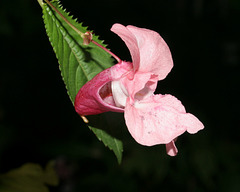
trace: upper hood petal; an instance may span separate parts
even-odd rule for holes
[[[129,31],[128,28],[120,24],[114,24],[111,29],[111,31],[115,33],[124,41],[130,52],[132,59],[134,71],[135,71],[139,68],[140,60],[140,51],[138,47],[137,39],[135,38],[134,34]]]
[[[133,62],[134,70],[136,72],[149,72],[153,73],[158,76],[158,80],[164,79],[171,70],[173,66],[173,62],[171,54],[169,48],[163,39],[159,34],[154,31],[148,29],[140,28],[134,26],[130,26],[130,25],[126,27],[120,24],[114,24],[111,29],[116,34],[124,41],[128,48],[131,54]]]

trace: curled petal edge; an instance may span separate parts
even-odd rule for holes
[[[123,40],[130,51],[133,63],[133,67],[135,72],[149,72],[158,75],[158,80],[161,80],[165,78],[171,70],[173,66],[173,62],[170,50],[168,46],[161,36],[157,32],[147,29],[135,27],[130,25],[126,27],[122,25],[117,23],[112,26],[111,31],[115,33]]]

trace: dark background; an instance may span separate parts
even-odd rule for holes
[[[167,78],[159,83],[157,92],[162,94],[169,93],[180,99],[188,111],[197,116],[205,124],[205,129],[194,135],[184,134],[176,141],[180,153],[175,157],[166,156],[165,146],[144,147],[137,144],[131,137],[124,126],[122,131],[124,142],[123,164],[118,165],[113,153],[103,146],[87,128],[75,112],[67,94],[59,72],[57,60],[46,35],[42,18],[41,8],[36,0],[0,0],[0,6],[0,144],[0,174],[15,168],[27,162],[33,162],[45,165],[49,160],[53,159],[57,161],[57,168],[61,181],[60,185],[50,191],[71,192],[84,190],[91,191],[128,191],[137,192],[160,191],[164,192],[177,191],[220,191],[235,192],[240,191],[240,142],[239,103],[240,33],[240,0],[150,0],[146,1],[126,0],[94,0],[88,1],[68,0],[62,0],[62,5],[81,22],[93,29],[109,46],[114,53],[124,60],[130,60],[128,49],[120,39],[109,30],[114,23],[129,24],[158,31],[168,44],[172,52],[175,66]]]

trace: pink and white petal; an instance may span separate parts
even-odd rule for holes
[[[166,144],[166,151],[169,156],[176,156],[178,152],[177,147],[176,149],[175,142],[173,141],[169,142],[171,143]]]
[[[136,100],[135,99],[136,94],[138,94],[142,96],[142,97],[153,94],[157,85],[157,81],[153,82],[151,83],[153,84],[148,83],[151,79],[152,74],[150,73],[136,73],[135,75],[134,73],[134,78],[132,79],[127,76],[122,78],[121,81],[121,83],[125,88],[126,89],[131,100],[132,101]],[[142,90],[144,91],[141,91]]]
[[[118,35],[125,43],[129,50],[132,58],[133,63],[133,67],[135,71],[136,66],[138,68],[140,61],[140,54],[137,41],[135,37],[126,27],[122,25],[117,23],[112,26],[111,31]]]
[[[171,70],[173,66],[173,62],[170,50],[168,46],[161,36],[156,32],[148,29],[140,28],[133,26],[127,26],[127,28],[135,37],[137,41],[140,54],[140,64],[138,68],[138,71],[143,72],[151,72],[157,75],[158,75],[158,79],[160,80],[164,79]]]
[[[117,107],[119,107],[124,108],[126,104],[126,101],[128,97],[128,93],[124,86],[120,83],[122,82],[118,80],[114,81],[111,82],[111,87],[114,101]]]
[[[194,129],[194,132],[198,130],[203,129],[202,123],[194,116],[184,112],[180,112],[184,109],[183,108],[178,100],[174,97],[158,95],[154,95],[145,100],[139,102],[135,102],[133,106],[127,101],[124,114],[125,118],[126,124],[130,133],[135,140],[139,143],[143,145],[150,146],[160,144],[167,144],[186,131]],[[194,128],[190,127],[194,125]],[[170,97],[166,99],[165,97]],[[166,102],[164,102],[164,98]]]

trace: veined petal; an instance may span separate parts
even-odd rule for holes
[[[184,107],[179,100],[174,97],[170,95],[154,95],[138,102],[136,102],[132,106],[128,101],[125,108],[125,116],[126,124],[130,133],[137,142],[143,145],[151,146],[158,144],[168,144],[172,141],[177,137],[186,131],[191,133],[195,133],[200,130],[204,128],[203,124],[194,116],[192,114],[186,113]]]
[[[134,70],[136,72],[148,72],[153,73],[158,76],[158,80],[164,79],[171,70],[173,66],[173,62],[171,54],[169,48],[163,39],[159,34],[154,31],[148,29],[140,28],[133,26],[128,26],[126,27],[120,24],[114,24],[111,30],[119,36],[124,41],[128,48],[131,54],[133,62]]]

